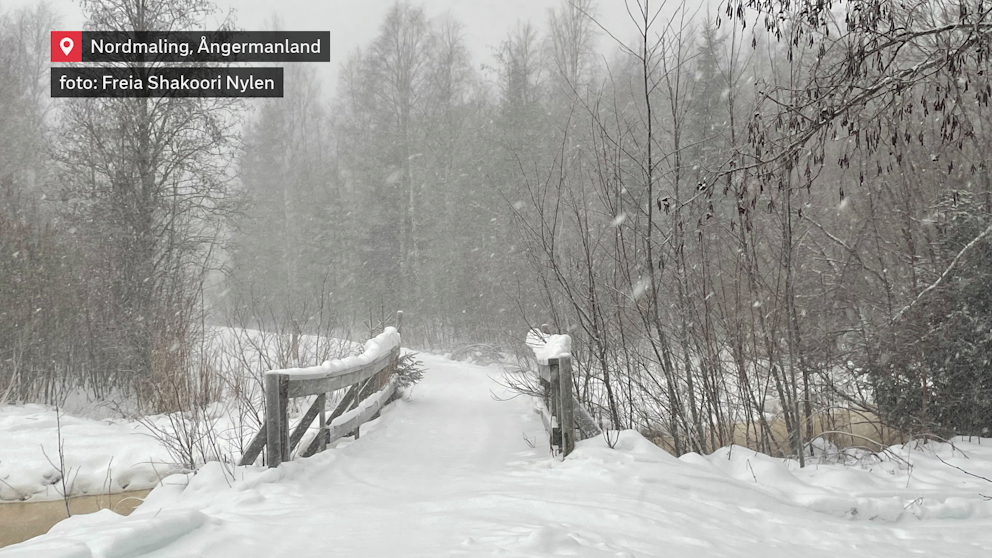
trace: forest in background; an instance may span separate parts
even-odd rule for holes
[[[981,0],[931,1],[726,0],[710,11],[671,2],[566,0],[542,22],[521,22],[494,48],[495,64],[473,62],[457,20],[427,13],[414,2],[396,2],[367,46],[343,56],[336,93],[325,93],[312,66],[286,65],[286,98],[252,103],[218,99],[77,100],[53,103],[47,96],[48,36],[58,17],[43,6],[0,14],[0,394],[4,400],[53,402],[76,389],[100,398],[131,398],[151,413],[176,409],[178,400],[209,401],[218,392],[207,338],[213,325],[260,328],[298,335],[369,330],[395,309],[405,310],[404,343],[440,352],[482,342],[505,352],[520,351],[528,328],[545,322],[572,336],[578,396],[606,427],[646,431],[678,454],[742,443],[765,452],[802,456],[814,438],[856,413],[912,436],[987,435],[992,423],[992,152],[992,4]],[[214,8],[204,0],[85,0],[90,28],[195,29]],[[602,29],[596,13],[629,8],[629,29]]]

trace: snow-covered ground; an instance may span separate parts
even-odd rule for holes
[[[112,419],[97,420],[60,414],[67,489],[72,495],[117,492],[152,488],[162,478],[172,473],[170,455],[142,424]],[[0,406],[0,501],[36,501],[62,498],[58,431],[55,410],[40,405]]]
[[[614,450],[601,438],[585,441],[564,463],[548,457],[542,425],[526,397],[507,399],[493,379],[500,371],[423,355],[429,371],[412,396],[389,407],[378,420],[364,428],[361,439],[274,470],[208,465],[194,476],[171,476],[128,518],[106,512],[74,517],[55,526],[48,535],[0,551],[0,557],[70,557],[289,556],[574,556],[595,557],[758,556],[762,557],[827,556],[900,557],[915,554],[941,556],[992,556],[992,503],[981,494],[992,495],[992,483],[972,475],[992,478],[992,440],[955,441],[956,450],[947,445],[897,448],[881,461],[865,458],[855,465],[823,464],[799,470],[791,463],[734,447],[707,457],[691,455],[676,460],[634,432],[622,432]]]

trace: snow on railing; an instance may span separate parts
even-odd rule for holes
[[[267,372],[266,374],[285,374],[291,376],[295,380],[319,378],[346,374],[351,371],[365,367],[401,345],[400,335],[396,328],[388,327],[377,336],[365,342],[363,353],[327,361],[318,366],[277,370]]]
[[[566,357],[571,357],[571,337],[568,335],[550,334],[546,334],[537,329],[532,329],[528,334],[526,343],[532,350],[539,364],[548,365],[548,359]]]
[[[265,420],[262,427],[243,455],[239,465],[251,465],[265,447],[268,468],[277,467],[280,463],[288,460],[312,423],[319,416],[319,433],[299,455],[306,457],[326,449],[326,445],[352,432],[358,438],[362,424],[374,418],[395,392],[397,384],[393,378],[399,359],[401,341],[400,332],[402,312],[397,312],[397,327],[387,327],[382,333],[366,342],[362,354],[324,362],[319,366],[268,371],[264,376],[265,398]],[[288,418],[288,399],[307,396],[318,396],[290,435]],[[329,417],[325,416],[327,393],[351,387]]]

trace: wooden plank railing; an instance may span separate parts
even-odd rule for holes
[[[267,467],[274,468],[283,462],[288,461],[314,420],[319,418],[319,430],[317,435],[299,455],[308,457],[326,449],[328,444],[352,433],[358,438],[361,425],[376,417],[395,392],[396,386],[394,375],[399,361],[400,347],[399,331],[403,312],[397,312],[397,328],[386,328],[383,333],[366,343],[366,354],[332,361],[318,367],[269,371],[264,375],[265,416],[263,425],[244,453],[238,465],[251,465],[265,448]],[[318,396],[290,434],[289,429],[288,410],[289,398]],[[327,394],[345,388],[349,389],[330,415],[326,414]],[[373,358],[368,357],[373,349],[377,351]]]
[[[528,340],[538,362],[538,376],[544,396],[540,411],[545,428],[550,437],[550,445],[564,456],[569,455],[574,449],[576,440],[583,440],[599,435],[602,431],[585,408],[573,394],[572,367],[572,357],[568,353],[550,357],[544,356],[545,342],[548,337],[550,329],[543,325],[541,331],[533,331]],[[567,343],[570,347],[570,338]]]

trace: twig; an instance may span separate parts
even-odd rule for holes
[[[108,464],[108,468],[107,473],[105,480],[108,490],[108,506],[112,508],[112,469],[113,455]]]
[[[67,514],[67,517],[71,517],[71,513],[69,503],[69,495],[66,484],[66,476],[63,441],[61,430],[61,425],[59,408],[55,406],[57,428],[58,446],[61,482],[63,490],[63,498]]]
[[[24,501],[30,498],[30,495],[27,495],[21,492],[16,488],[12,485],[5,481],[4,479],[0,478],[0,483],[2,483],[8,487],[14,492],[16,493],[21,501]]]
[[[992,479],[987,478],[970,472],[962,468],[946,462],[943,458],[936,454],[934,456],[944,464],[957,470],[967,475],[983,480],[987,482],[992,483]]]
[[[962,248],[937,280],[922,291],[917,296],[914,300],[904,307],[892,318],[891,323],[895,323],[899,321],[903,315],[919,302],[923,297],[939,286],[950,273],[963,256],[979,242],[992,232],[992,226],[990,226],[981,233]]]
[[[755,472],[754,471],[749,459],[747,459],[746,462],[748,468],[752,474],[755,483],[758,483]]]

